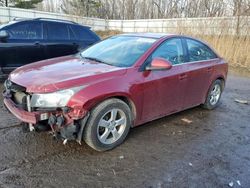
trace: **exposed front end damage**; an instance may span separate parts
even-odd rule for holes
[[[61,109],[57,109],[55,112],[50,114],[48,121],[48,125],[50,126],[52,133],[55,138],[58,138],[63,140],[63,144],[66,144],[68,140],[75,140],[80,144],[81,144],[82,136],[84,128],[85,125],[89,116],[88,112],[81,120],[75,120],[71,118],[70,114]]]
[[[29,131],[50,131],[55,139],[62,139],[65,145],[69,140],[76,140],[80,145],[81,143],[83,131],[89,115],[87,111],[83,111],[82,109],[76,109],[69,107],[49,107],[47,108],[35,107],[31,105],[32,101],[32,98],[34,94],[26,92],[26,88],[21,86],[14,83],[9,80],[6,80],[4,85],[5,89],[3,93],[5,107],[14,115],[23,122],[25,129]]]

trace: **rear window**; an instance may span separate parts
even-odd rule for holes
[[[52,22],[54,23],[49,23],[47,24],[48,34],[48,38],[51,40],[69,40],[69,32],[68,28],[66,24],[58,23]]]
[[[81,40],[88,39],[92,39],[93,37],[92,31],[91,31],[88,29],[80,26],[74,25],[71,26],[71,27],[77,39]]]
[[[217,57],[215,53],[208,47],[200,42],[190,39],[186,39],[188,48],[189,58],[189,62],[195,61],[199,61],[213,59]]]
[[[30,22],[28,23],[20,23],[13,25],[8,28],[8,32],[10,36],[11,39],[42,39],[42,32],[43,34],[42,28],[42,24],[37,22]]]

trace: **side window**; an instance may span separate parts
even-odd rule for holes
[[[69,32],[68,28],[66,24],[58,23],[52,22],[54,23],[49,23],[47,24],[48,34],[48,39],[53,40],[69,40]]]
[[[14,25],[10,27],[9,27],[8,31],[11,39],[28,39],[32,40],[32,39],[36,40],[38,39],[42,39],[42,24],[37,22],[32,22],[30,23],[21,23]]]
[[[72,25],[73,32],[74,30],[75,36],[76,36],[78,40],[90,39],[94,38],[93,37],[90,30],[80,26],[74,25],[73,27]]]
[[[152,59],[157,58],[155,57],[160,57],[165,59],[169,61],[174,65],[177,64],[184,63],[185,58],[184,57],[184,53],[183,51],[181,39],[177,38],[173,38],[175,39],[170,39],[165,42],[156,49],[156,51],[154,51],[152,55]]]
[[[189,57],[189,62],[196,61],[207,60],[216,58],[216,54],[208,47],[200,42],[190,39],[186,39],[188,49]]]

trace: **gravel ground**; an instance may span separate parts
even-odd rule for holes
[[[85,144],[81,146],[74,142],[69,143],[64,147],[61,141],[54,141],[48,133],[23,133],[18,121],[4,109],[0,97],[0,187],[175,187],[209,187],[229,187],[229,183],[233,183],[233,187],[250,187],[250,106],[234,102],[234,98],[250,100],[250,78],[230,75],[220,105],[216,110],[208,111],[198,107],[148,123],[142,126],[132,129],[125,143],[111,151],[99,153],[91,149]],[[184,122],[182,118],[191,119],[191,123]]]

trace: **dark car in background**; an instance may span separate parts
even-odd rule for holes
[[[15,20],[7,24],[0,25],[0,78],[8,74],[13,70],[18,67],[34,62],[46,59],[73,54],[77,53],[78,51],[87,47],[95,43],[101,39],[91,30],[90,31],[90,27],[80,25],[74,22],[70,21],[61,20],[44,18],[35,18],[37,19],[21,20]]]

